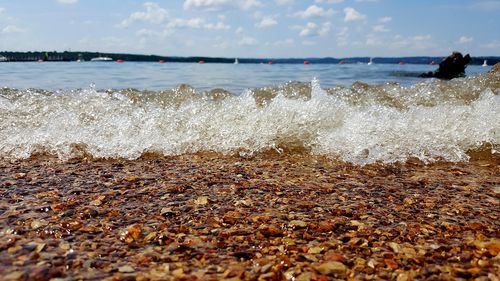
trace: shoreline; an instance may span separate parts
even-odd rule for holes
[[[51,157],[33,157],[26,160],[0,161],[0,274],[7,280],[77,280],[81,279],[134,280],[271,280],[332,280],[336,278],[356,280],[376,278],[404,280],[421,279],[466,279],[495,280],[500,269],[500,230],[497,220],[500,215],[500,167],[498,158],[460,163],[438,163],[426,165],[409,162],[405,164],[356,166],[309,155],[259,155],[249,159],[215,154],[195,154],[172,157],[145,156],[137,160],[74,160],[63,162]]]

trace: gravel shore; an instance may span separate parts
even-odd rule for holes
[[[426,165],[411,161],[405,164],[356,166],[309,155],[257,155],[251,159],[213,154],[198,154],[175,157],[146,156],[137,160],[94,160],[82,159],[62,162],[50,157],[34,157],[28,160],[0,161],[0,275],[2,280],[320,280],[458,280],[462,279],[499,280],[500,264],[500,159],[476,160],[466,163],[439,163]]]

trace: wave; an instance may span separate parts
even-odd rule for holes
[[[36,154],[54,155],[64,160],[87,155],[96,158],[120,158],[135,159],[145,154],[178,155],[210,151],[226,154],[250,155],[271,150],[281,153],[305,153],[325,156],[362,165],[377,162],[387,163],[402,162],[415,158],[427,163],[437,161],[468,161],[472,151],[485,151],[492,157],[498,157],[500,145],[500,77],[496,72],[448,81],[429,80],[407,87],[394,83],[371,85],[358,82],[349,87],[322,88],[316,79],[307,83],[294,81],[280,86],[250,89],[240,93],[233,93],[222,89],[200,92],[188,85],[183,84],[174,89],[162,91],[142,91],[131,89],[101,91],[92,87],[67,91],[47,91],[35,89],[20,90],[7,88],[0,89],[0,159],[24,159]]]

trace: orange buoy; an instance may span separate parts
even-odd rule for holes
[[[204,64],[206,62],[204,60],[200,60],[199,62],[198,60],[198,64]]]
[[[307,65],[308,64],[310,64],[310,61],[306,60],[303,62],[303,63]]]
[[[405,61],[401,61],[400,60],[399,65],[404,65],[407,63]]]
[[[271,65],[275,62],[272,61],[268,61],[268,65]]]
[[[123,59],[119,59],[117,60],[116,61],[116,62],[121,63],[125,62],[124,61]]]
[[[338,64],[341,64],[342,65],[346,63],[342,60],[341,61],[340,60]]]
[[[158,63],[165,63],[167,61],[162,59],[158,61],[160,62]]]

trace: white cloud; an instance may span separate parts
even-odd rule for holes
[[[299,36],[303,37],[310,36],[314,35],[316,30],[318,27],[316,23],[312,22],[308,22],[305,26],[301,26],[297,25],[298,26],[292,26],[291,29],[299,31]]]
[[[238,45],[243,46],[249,46],[258,44],[258,40],[254,38],[249,36],[244,36],[246,37],[241,38],[239,42],[238,41]]]
[[[355,9],[351,7],[347,7],[345,8],[344,9],[344,15],[345,13],[344,21],[346,22],[357,21],[361,21],[365,19],[366,19],[366,15],[364,15],[355,10]]]
[[[256,0],[236,0],[238,1],[232,0],[185,0],[183,6],[185,10],[202,9],[211,11],[215,11],[232,8],[231,9],[237,8],[245,10],[249,9],[254,8],[262,7],[263,5],[260,1]]]
[[[5,9],[1,7],[0,8],[0,16],[5,10]]]
[[[381,23],[387,23],[391,21],[392,21],[392,17],[387,16],[385,17],[380,18],[377,20]]]
[[[243,33],[244,29],[242,27],[238,27],[235,31],[236,34],[240,34]]]
[[[57,0],[58,3],[65,4],[74,4],[78,2],[78,0]]]
[[[193,18],[189,19],[174,19],[168,23],[166,27],[171,30],[173,29],[182,28],[202,29],[211,30],[229,30],[230,26],[222,22],[212,23],[207,23],[204,19],[200,18]]]
[[[373,26],[373,31],[378,32],[387,32],[391,31],[382,24],[379,25],[377,25]]]
[[[243,9],[247,9],[263,7],[263,5],[260,1],[256,0],[241,0],[241,7],[243,7]]]
[[[470,43],[474,40],[473,39],[472,37],[462,36],[458,39],[457,43],[460,44],[465,44]]]
[[[278,23],[274,18],[270,17],[263,17],[259,22],[254,25],[259,28],[267,28],[278,24]]]
[[[20,33],[25,32],[25,29],[23,29],[13,25],[8,25],[2,29],[0,33],[5,34]]]
[[[184,9],[188,10],[195,9],[200,9],[217,10],[226,7],[231,6],[231,0],[186,0],[183,5]]]
[[[323,3],[332,4],[336,4],[344,2],[344,0],[315,0],[315,3],[319,4]]]
[[[329,34],[331,30],[332,25],[331,22],[326,22],[321,25],[319,25],[313,22],[308,22],[305,26],[297,25],[291,27],[292,30],[295,30],[299,32],[299,36],[302,37],[321,36],[325,36]]]
[[[300,11],[295,13],[294,15],[301,18],[305,19],[309,18],[316,17],[330,16],[334,14],[334,10],[330,9],[326,10],[316,5],[311,5],[304,11]]]
[[[325,22],[318,31],[318,35],[321,36],[325,36],[329,34],[330,33],[332,24],[329,22]]]
[[[161,8],[159,4],[151,2],[147,2],[143,4],[145,11],[132,13],[129,17],[121,22],[120,27],[126,27],[136,22],[148,22],[154,24],[158,24],[163,22],[167,18],[168,14],[167,10]]]

